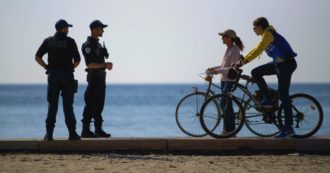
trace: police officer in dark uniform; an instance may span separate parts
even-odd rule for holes
[[[69,30],[68,28],[73,26],[65,21],[65,20],[61,19],[62,20],[57,21],[55,25],[56,31],[55,35],[50,37],[46,38],[41,45],[36,53],[35,60],[47,71],[48,77],[48,84],[47,99],[49,104],[48,107],[48,112],[46,120],[46,134],[44,138],[45,141],[53,141],[53,132],[55,125],[58,106],[59,94],[61,93],[63,101],[63,107],[65,118],[65,122],[67,126],[69,133],[69,140],[80,140],[80,136],[75,132],[76,126],[76,121],[73,109],[74,95],[75,91],[74,70],[80,63],[80,57],[77,46],[74,40],[67,36]],[[48,64],[45,63],[42,58],[48,52]]]
[[[107,137],[110,137],[111,135],[102,130],[102,125],[103,121],[102,114],[105,99],[106,79],[106,69],[111,70],[112,68],[112,62],[105,62],[105,60],[109,55],[105,47],[98,42],[104,31],[103,28],[108,27],[97,19],[90,24],[91,36],[88,37],[86,42],[82,46],[82,51],[85,58],[87,69],[86,68],[88,85],[85,94],[85,107],[83,113],[83,120],[82,118],[83,127],[81,136],[84,138]],[[95,133],[90,130],[90,124],[93,118],[94,119]]]

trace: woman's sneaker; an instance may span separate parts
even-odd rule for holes
[[[295,133],[292,127],[288,128],[285,128],[282,130],[281,131],[276,137],[276,138],[280,139],[288,137],[292,137],[296,134]]]

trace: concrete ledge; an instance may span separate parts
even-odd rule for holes
[[[67,152],[110,151],[137,151],[135,152],[144,151],[154,151],[177,152],[183,151],[196,152],[210,152],[233,151],[280,151],[303,152],[311,152],[330,153],[330,137],[316,137],[318,138],[298,139],[285,139],[263,138],[240,138],[224,139],[202,138],[121,138],[99,139],[90,139],[79,141],[70,141],[63,139],[55,139],[55,141],[47,142],[40,140],[32,140],[28,139],[22,140],[0,140],[0,152],[30,151],[39,152]]]
[[[40,142],[36,140],[13,140],[9,141],[0,141],[0,151],[38,151],[39,149],[39,144]]]
[[[281,140],[269,138],[234,138],[232,139],[202,139],[204,140],[196,139],[169,139],[169,150],[203,150],[205,151],[209,150],[214,151],[221,151],[244,150],[252,150],[256,151],[261,150],[273,150],[271,151],[280,150],[284,151],[287,150],[293,150],[295,147],[295,140],[291,139],[285,140]]]
[[[115,139],[93,140],[72,141],[62,140],[47,142],[42,141],[39,143],[40,147],[40,151],[96,151],[111,151],[132,150],[136,151],[141,150],[151,151],[160,150],[166,150],[167,146],[167,139],[151,139],[153,138],[147,139],[129,138],[125,139],[121,138],[113,138]]]
[[[299,151],[310,152],[320,152],[324,151],[326,152],[330,152],[330,138],[313,138],[309,139],[297,139],[296,141],[295,150],[299,152]]]

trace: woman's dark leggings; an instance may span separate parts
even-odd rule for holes
[[[280,98],[281,101],[283,106],[285,117],[285,127],[292,127],[293,121],[292,113],[291,102],[289,94],[289,90],[291,82],[291,77],[297,66],[295,59],[291,59],[284,62],[280,63],[271,62],[260,66],[253,69],[251,73],[257,84],[260,90],[263,94],[265,98],[270,99],[271,99],[271,96],[266,83],[263,77],[263,76],[274,75],[276,74],[278,79],[278,90]]]

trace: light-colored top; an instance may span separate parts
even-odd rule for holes
[[[233,63],[237,62],[240,58],[240,48],[235,45],[234,44],[231,48],[227,48],[227,49],[223,58],[221,65],[216,67],[216,71],[215,69],[216,74],[222,74],[221,81],[233,81],[235,80],[229,79],[228,80],[227,74],[228,76],[228,72],[231,67]]]

